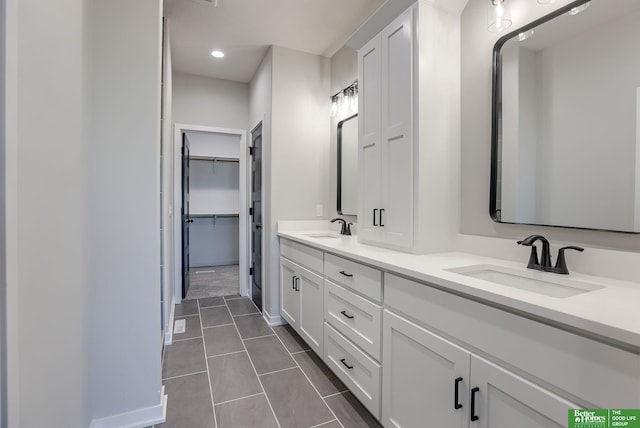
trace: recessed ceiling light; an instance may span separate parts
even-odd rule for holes
[[[223,58],[225,55],[222,51],[218,50],[213,50],[212,52],[211,50],[211,55],[216,58]]]

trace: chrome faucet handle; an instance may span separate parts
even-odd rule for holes
[[[559,249],[555,267],[553,268],[553,272],[559,274],[570,274],[566,263],[565,252],[566,249],[575,250],[580,252],[584,252],[584,248],[579,247],[575,246],[567,246]]]

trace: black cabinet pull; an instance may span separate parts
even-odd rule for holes
[[[339,361],[346,367],[351,370],[352,368],[353,370],[353,366],[348,365],[345,360],[347,359],[344,358]]]
[[[353,277],[353,274],[350,274],[344,271],[342,271],[338,272],[344,276],[349,277]]]
[[[292,279],[292,289],[296,290],[295,289],[295,282],[296,276],[293,276]]]
[[[378,226],[378,224],[376,222],[376,216],[378,209],[373,209],[373,226]]]
[[[384,227],[384,225],[382,221],[383,211],[384,213],[385,209],[380,209],[379,220],[380,227]]]
[[[354,316],[350,315],[349,316],[346,312],[346,310],[342,310],[344,311],[341,311],[341,314],[345,317],[349,319],[354,319]]]
[[[295,280],[295,289],[296,291],[300,291],[300,285],[299,287],[300,281],[300,277],[296,277]]]
[[[455,379],[454,384],[454,409],[459,409],[463,407],[459,402],[459,385],[461,381],[462,383],[463,377],[459,377]]]
[[[474,387],[471,391],[471,407],[470,418],[471,422],[476,421],[480,418],[475,414],[475,394],[479,391],[479,387]]]

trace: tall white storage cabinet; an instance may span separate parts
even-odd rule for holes
[[[237,135],[210,133],[202,134],[187,134],[190,146],[190,216],[194,221],[190,227],[190,267],[205,267],[225,265],[234,265],[239,263],[239,161],[240,139]]]
[[[358,51],[359,89],[359,190],[360,194],[358,228],[360,242],[416,253],[449,250],[455,229],[454,209],[449,202],[455,185],[457,163],[454,157],[459,138],[455,127],[459,124],[459,18],[457,14],[440,9],[426,0],[422,0],[407,10]]]

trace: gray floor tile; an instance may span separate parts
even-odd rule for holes
[[[173,379],[164,380],[165,390],[168,396],[167,409],[167,419],[165,423],[156,425],[157,428],[214,428],[215,424],[208,379],[206,373],[197,374]]]
[[[274,326],[273,329],[274,331],[282,341],[286,347],[289,352],[297,352],[311,349],[301,337],[295,332],[291,326],[287,324],[288,325]]]
[[[239,293],[237,294],[225,295],[224,298],[225,300],[229,300],[241,298],[242,297]]]
[[[256,307],[253,303],[250,298],[243,298],[239,299],[229,300],[227,303],[229,310],[233,316],[249,314],[253,313],[257,313],[259,312]]]
[[[344,426],[346,428],[359,428],[382,427],[377,421],[355,397],[352,393],[346,391],[346,393],[333,396],[325,399],[327,403],[336,416]]]
[[[342,425],[337,421],[333,421],[319,426],[316,428],[342,428]]]
[[[250,315],[234,317],[234,320],[242,338],[244,339],[269,335],[273,334],[271,327],[266,322],[260,313],[255,315]]]
[[[204,351],[202,338],[196,338],[187,340],[174,342],[165,349],[165,355],[163,367],[163,379],[171,377],[194,373],[206,370],[206,363],[204,355]]]
[[[334,416],[300,370],[296,369],[263,375],[261,379],[266,393],[282,428],[296,428],[309,427],[333,420]]]
[[[246,352],[240,353],[208,358],[209,369],[212,388],[213,392],[214,402],[218,403],[260,393],[262,389]]]
[[[188,315],[198,315],[198,305],[197,300],[184,300],[179,304],[175,305],[174,313],[174,317],[180,317]]]
[[[323,397],[347,390],[347,388],[333,373],[313,351],[309,351],[293,355],[293,357],[312,383]]]
[[[232,324],[227,326],[223,326],[204,329],[204,339],[206,347],[207,357],[245,350],[242,344],[242,341],[238,335],[236,329]]]
[[[172,339],[175,340],[180,340],[199,337],[202,337],[202,331],[199,316],[189,316],[181,318],[176,318],[176,321],[180,319],[184,319],[186,323],[185,333],[174,333]]]
[[[277,428],[278,426],[264,394],[258,396],[250,397],[228,403],[224,403],[216,406],[216,414],[218,422],[218,428]]]
[[[215,306],[221,306],[225,304],[224,298],[220,297],[211,297],[209,298],[204,298],[198,299],[199,304],[200,308],[210,307]]]
[[[277,338],[276,336],[270,336],[247,340],[244,343],[258,374],[262,374],[294,367],[296,366],[295,362]]]
[[[227,324],[232,324],[233,322],[232,318],[226,306],[219,306],[217,307],[213,307],[200,309],[200,314],[202,319],[202,323],[203,327],[212,327]]]

